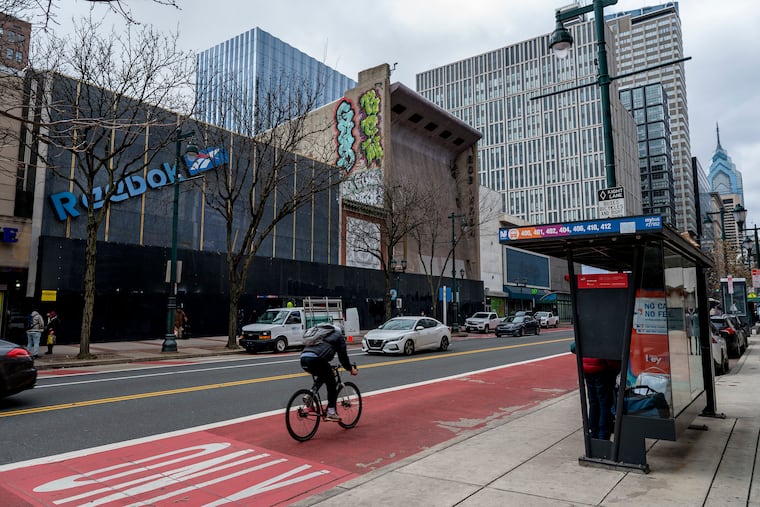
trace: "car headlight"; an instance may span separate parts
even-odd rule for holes
[[[260,331],[260,336],[269,336],[271,335],[271,331],[262,331],[261,333]]]
[[[405,337],[405,335],[401,335],[401,336],[389,338],[387,341],[388,342],[396,342],[404,339]]]

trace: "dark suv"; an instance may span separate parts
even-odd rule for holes
[[[743,326],[737,317],[732,315],[725,314],[723,315],[715,315],[710,317],[711,322],[715,324],[721,335],[726,341],[729,354],[732,357],[740,357],[746,349],[748,344],[746,335]]]

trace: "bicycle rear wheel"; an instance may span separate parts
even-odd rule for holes
[[[358,422],[362,412],[362,401],[361,394],[357,386],[351,382],[345,382],[339,391],[336,410],[341,418],[339,425],[344,428],[353,428]]]
[[[317,406],[318,400],[314,399],[311,391],[304,389],[300,389],[292,395],[287,405],[285,413],[286,425],[288,431],[291,437],[298,441],[306,441],[312,438],[318,429],[320,422],[320,417],[319,410]]]

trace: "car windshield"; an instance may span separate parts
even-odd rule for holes
[[[537,318],[543,318],[548,317],[549,313],[547,312],[537,312],[536,315]]]
[[[479,312],[475,314],[474,314],[472,318],[475,319],[485,319],[489,318],[489,313]]]
[[[381,325],[378,329],[389,330],[409,330],[413,329],[416,319],[402,319],[392,319]]]
[[[525,316],[510,316],[503,321],[506,323],[521,323],[525,320]]]
[[[290,312],[286,310],[280,310],[272,320],[271,323],[274,324],[281,324],[285,323],[286,319]]]
[[[256,319],[256,323],[265,324],[271,324],[276,317],[280,312],[279,310],[268,310]]]

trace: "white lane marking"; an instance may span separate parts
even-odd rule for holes
[[[67,382],[61,382],[50,384],[36,385],[34,390],[56,387],[62,387],[87,384],[119,381],[157,377],[180,374],[189,374],[199,372],[205,372],[232,369],[247,368],[279,364],[296,362],[300,359],[296,358],[290,359],[285,359],[272,361],[252,363],[241,365],[231,365],[190,369],[186,370],[139,374],[102,379],[90,379]],[[116,372],[89,372],[85,374],[72,374],[71,376],[78,375],[109,374]],[[189,365],[168,365],[165,367],[187,366]],[[348,356],[357,355],[365,355],[359,352]],[[46,379],[51,379],[54,377],[46,377]],[[120,370],[123,371],[135,371],[133,370]]]
[[[202,431],[255,420],[284,413],[285,409],[283,408],[248,416],[212,423],[174,431],[85,449],[3,465],[0,465],[0,473],[27,467],[53,463],[81,457],[91,454],[109,451],[139,444],[152,442],[176,436],[180,436]],[[498,366],[472,371],[395,387],[382,389],[361,394],[363,399],[371,396],[418,387],[442,381],[449,380],[532,363],[569,355],[570,351],[559,354]]]

